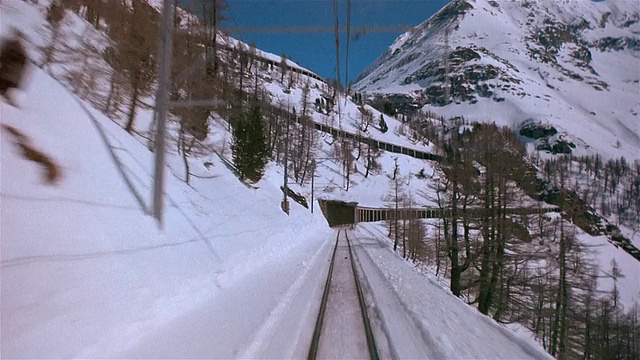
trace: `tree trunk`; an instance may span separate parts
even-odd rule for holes
[[[182,146],[182,154],[183,160],[185,167],[185,181],[188,185],[190,182],[190,171],[188,159],[188,155],[193,147],[195,143],[196,138],[192,138],[190,143],[188,147],[187,147],[183,137]]]
[[[458,201],[458,183],[454,180],[452,183],[452,194],[451,217],[451,227],[450,236],[447,240],[449,247],[448,252],[451,265],[451,272],[450,289],[455,296],[459,297],[461,293],[461,269],[459,263],[458,232],[458,215],[457,211]],[[452,176],[455,178],[456,175]]]
[[[138,99],[140,94],[139,90],[139,81],[137,73],[132,80],[133,93],[128,114],[128,120],[125,129],[129,134],[133,131],[133,127],[135,120],[136,111]]]
[[[440,253],[441,245],[440,247],[441,239],[440,232],[439,229],[436,235],[435,251],[436,259],[436,276],[438,276],[440,271],[441,265],[441,260]]]
[[[394,185],[395,193],[395,201],[394,222],[394,232],[395,230],[394,239],[394,253],[397,249],[398,243],[398,204],[399,200],[398,197],[398,186],[399,186],[398,182],[399,180],[397,175],[395,175],[395,187]]]
[[[490,283],[491,265],[493,260],[492,256],[496,234],[496,230],[494,191],[493,179],[488,172],[485,187],[485,203],[484,210],[486,213],[483,220],[483,235],[484,239],[481,251],[481,265],[479,278],[480,286],[478,298],[478,308],[481,313],[487,315],[490,308],[490,296],[491,288]]]
[[[491,279],[489,283],[489,287],[485,299],[485,306],[487,313],[493,304],[497,288],[499,284],[500,276],[503,267],[507,234],[506,223],[506,212],[502,205],[507,206],[502,202],[506,200],[506,198],[500,189],[498,192],[498,198],[496,206],[498,220],[497,223],[498,228],[494,237],[494,245],[492,245],[493,252],[493,262],[491,268]],[[498,182],[501,183],[504,179],[499,179]]]
[[[406,212],[406,210],[405,208],[403,219],[403,258],[407,259],[406,258],[406,244],[407,232],[407,228],[406,223],[407,225],[407,219],[406,219],[408,215]]]
[[[365,178],[367,178],[370,172],[372,164],[371,147],[371,143],[368,143],[367,148],[366,163],[366,167]]]

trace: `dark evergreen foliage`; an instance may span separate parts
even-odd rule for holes
[[[260,104],[256,101],[252,101],[244,112],[240,113],[234,123],[232,153],[233,160],[236,167],[240,174],[241,179],[247,179],[251,181],[256,182],[260,180],[264,173],[264,169],[269,157],[269,150],[263,122],[262,110]]]
[[[379,126],[380,130],[382,133],[386,133],[388,130],[388,126],[385,120],[384,121],[384,117],[381,113],[380,117]]]

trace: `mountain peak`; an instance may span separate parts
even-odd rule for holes
[[[360,75],[354,87],[356,91],[369,93],[379,97],[402,94],[411,104],[396,103],[396,108],[418,108],[451,117],[462,116],[473,121],[490,121],[509,126],[518,131],[525,124],[537,123],[556,128],[563,138],[573,145],[571,153],[599,153],[609,157],[625,156],[631,158],[640,158],[640,106],[636,100],[640,81],[640,12],[638,3],[629,1],[536,0],[455,0],[424,22],[398,37],[394,43]],[[549,148],[539,140],[523,137],[535,149]],[[445,99],[444,83],[451,83],[450,97]]]

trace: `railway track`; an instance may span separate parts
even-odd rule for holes
[[[325,358],[362,358],[379,359],[373,332],[367,311],[364,296],[353,255],[353,250],[346,229],[339,229],[337,235],[326,280],[310,348],[308,359]]]

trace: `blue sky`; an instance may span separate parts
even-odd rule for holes
[[[333,26],[333,0],[227,0],[229,5],[227,26],[232,27],[279,26]],[[248,43],[255,42],[257,48],[280,55],[285,54],[294,61],[324,77],[335,78],[335,42],[333,32],[327,33],[252,33],[231,31],[232,35]],[[351,26],[359,25],[376,26],[416,25],[424,21],[450,1],[448,0],[352,0],[351,11]],[[368,65],[376,59],[402,32],[392,33],[368,33],[356,40],[350,40],[349,67],[349,79],[353,80]],[[341,82],[345,77],[345,34],[341,34]],[[347,0],[339,0],[340,25],[346,25]]]

